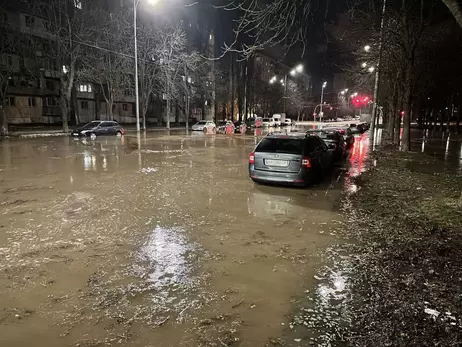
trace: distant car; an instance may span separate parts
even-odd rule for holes
[[[216,126],[214,122],[212,121],[201,120],[194,124],[191,129],[194,131],[213,132],[217,131],[216,130]]]
[[[324,128],[324,130],[334,131],[334,130],[341,134],[344,138],[345,142],[345,145],[347,149],[351,148],[351,146],[353,146],[355,141],[353,133],[349,127],[347,126],[336,126],[334,127]]]
[[[113,121],[93,121],[88,123],[83,126],[72,131],[71,135],[75,137],[88,137],[94,140],[98,136],[102,136],[115,135],[120,137],[124,135],[125,131],[117,122]]]
[[[335,129],[325,128],[323,129],[309,130],[305,133],[310,134],[316,134],[324,140],[327,145],[329,150],[333,152],[333,159],[335,163],[344,159],[346,154],[346,142],[342,134]]]
[[[282,118],[280,114],[274,114],[272,118],[274,123],[274,126],[280,126],[282,125],[281,121],[281,117]]]
[[[245,122],[241,121],[236,121],[234,124],[234,133],[238,133],[245,134],[247,130],[247,126]]]
[[[234,133],[235,129],[233,122],[229,120],[221,120],[223,121],[218,121],[216,127],[217,125],[217,133],[232,134]]]
[[[261,117],[251,117],[253,118],[249,118],[246,123],[247,127],[253,127],[258,128],[263,126],[263,121]]]
[[[262,121],[262,126],[265,127],[274,127],[275,125],[275,123],[273,119],[271,118],[263,118]]]
[[[340,122],[344,121],[344,118],[338,117],[335,119],[335,121]]]
[[[292,119],[288,118],[287,118],[282,122],[282,126],[289,126],[293,125]]]
[[[323,173],[331,167],[333,162],[333,153],[329,151],[325,142],[318,136],[312,136],[301,133],[292,133],[288,134],[278,133],[273,133],[264,137],[258,144],[249,157],[249,176],[254,182],[261,183],[277,183],[304,186],[315,181]]]

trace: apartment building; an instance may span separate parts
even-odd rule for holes
[[[59,79],[66,71],[66,66],[56,66],[56,60],[48,59],[46,53],[54,39],[49,33],[47,20],[39,17],[30,9],[33,1],[19,0],[13,3],[6,1],[0,5],[0,28],[2,32],[0,39],[0,73],[8,78],[8,85],[5,110],[9,124],[60,124],[62,120],[59,102],[61,93]],[[89,82],[77,81],[73,87],[70,123],[75,120],[81,123],[96,120],[105,120],[109,118],[109,112],[100,86]],[[184,25],[185,30],[189,30],[192,43],[200,52],[209,52],[215,49],[213,29],[208,26],[199,25],[200,19],[187,13],[181,13],[178,18]],[[132,90],[118,91],[112,110],[113,118],[122,123],[135,123],[135,98]],[[202,118],[207,114],[213,118],[214,99],[211,76],[210,92],[206,95],[192,95],[190,113],[194,113],[195,117]],[[166,99],[159,95],[158,100],[152,100],[146,116],[149,123],[156,123],[160,117],[166,123]],[[126,10],[130,11],[133,7],[133,0],[98,0],[92,2],[92,6],[102,6],[110,11]],[[186,110],[177,103],[172,102],[170,108],[170,122],[185,122]],[[68,0],[76,12],[86,5],[85,0]],[[142,7],[139,11],[141,21],[149,19]],[[11,49],[9,41],[18,43]],[[213,53],[206,53],[209,57]]]

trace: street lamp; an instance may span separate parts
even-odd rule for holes
[[[368,67],[367,66],[367,63],[365,62],[360,65],[364,68]]]
[[[376,67],[370,66],[372,67],[369,67],[368,71],[371,73],[374,72],[375,68]]]
[[[320,108],[320,114],[319,112],[320,118],[319,117],[320,121],[323,115],[322,109],[323,103],[323,96],[324,90],[327,84],[327,81],[324,81],[322,85],[321,97]]]
[[[297,65],[296,69],[295,67],[296,72],[300,72],[299,73],[303,72],[303,66],[304,65],[301,64]]]
[[[139,92],[138,69],[138,58],[137,35],[137,8],[140,0],[134,0],[134,37],[134,47],[135,53],[134,51],[135,67],[135,94],[136,112],[136,116],[137,132],[140,133],[140,125],[139,102]],[[147,0],[148,4],[153,6],[160,2],[160,0]]]
[[[364,50],[367,52],[369,52],[371,48],[369,45],[365,45],[367,46],[364,46]]]

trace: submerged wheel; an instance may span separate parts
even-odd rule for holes
[[[90,135],[90,139],[92,140],[96,140],[96,134],[92,133]]]
[[[120,138],[122,137],[122,134],[119,130],[116,134],[117,137]]]

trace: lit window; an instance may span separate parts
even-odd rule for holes
[[[91,93],[92,91],[92,85],[90,84],[81,84],[80,86],[79,84],[78,91],[81,92],[86,92]]]
[[[74,0],[74,4],[75,8],[80,9],[82,9],[82,1],[80,0]]]

